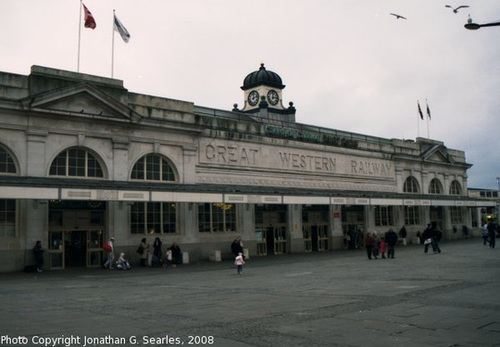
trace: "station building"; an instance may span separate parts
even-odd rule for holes
[[[103,259],[102,244],[111,237],[115,237],[115,248],[134,262],[139,257],[135,251],[144,236],[151,245],[157,236],[163,241],[163,250],[174,241],[180,245],[187,261],[205,260],[218,253],[223,258],[229,257],[231,241],[241,237],[249,257],[338,250],[345,247],[346,236],[352,232],[399,230],[405,225],[408,243],[432,221],[441,229],[446,240],[458,237],[456,229],[465,225],[473,229],[480,225],[481,209],[496,205],[493,201],[468,194],[467,171],[470,167],[463,151],[446,147],[443,142],[424,138],[414,140],[390,139],[297,123],[295,105],[283,102],[285,86],[280,76],[262,65],[244,78],[242,86],[243,104],[228,111],[199,106],[191,102],[134,93],[124,87],[123,81],[33,65],[29,76],[0,72],[0,272],[17,271],[33,263],[32,247],[40,239],[45,249],[45,268],[100,267]]]

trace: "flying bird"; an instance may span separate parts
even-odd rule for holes
[[[445,7],[450,8],[452,9],[454,13],[458,13],[458,10],[462,8],[467,8],[470,6],[466,5],[462,5],[456,8],[453,8],[453,7],[449,5],[445,5]]]
[[[405,18],[405,17],[398,14],[392,13],[389,14],[392,15],[396,17],[396,19],[401,19],[399,18],[407,20],[407,18]]]

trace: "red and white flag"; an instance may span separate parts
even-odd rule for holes
[[[82,2],[82,4],[84,11],[84,27],[86,28],[95,29],[96,27],[96,22],[92,14],[84,4]]]

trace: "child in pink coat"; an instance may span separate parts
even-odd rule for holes
[[[384,238],[381,238],[380,245],[380,252],[382,256],[383,259],[385,259],[385,254],[387,246]]]
[[[235,258],[235,262],[234,262],[237,267],[237,273],[241,275],[243,272],[243,266],[245,263],[244,259],[243,258],[243,254],[240,252]]]

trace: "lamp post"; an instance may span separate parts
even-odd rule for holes
[[[476,30],[482,27],[499,26],[500,26],[500,22],[487,23],[483,24],[472,23],[472,21],[469,21],[463,26],[467,29],[472,30]]]

